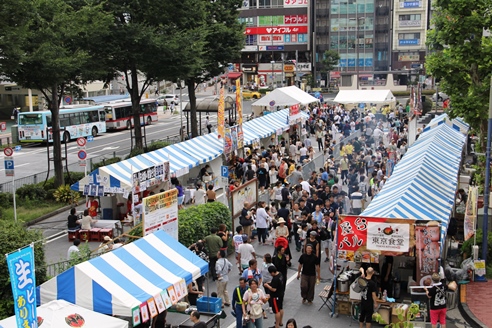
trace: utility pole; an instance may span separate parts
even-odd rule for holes
[[[492,127],[492,75],[491,80],[489,100],[488,124],[486,152],[485,176],[484,197],[484,210],[482,230],[483,230],[482,249],[482,259],[486,261],[487,257],[488,249],[488,222],[489,202],[490,188],[489,190],[490,182],[490,175],[491,153]]]

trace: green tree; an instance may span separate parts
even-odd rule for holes
[[[26,229],[22,223],[15,223],[11,221],[0,220],[0,250],[2,254],[7,254],[35,242],[34,248],[36,275],[36,285],[43,284],[46,280],[46,273],[44,257],[44,246],[42,243],[36,242],[42,239],[42,234],[38,231]],[[14,304],[8,269],[7,263],[4,258],[0,263],[0,294],[0,318],[3,318],[14,315]]]
[[[218,0],[214,1],[205,1],[205,8],[203,20],[190,21],[188,17],[180,22],[184,26],[192,26],[201,32],[203,38],[203,42],[196,52],[190,49],[190,56],[188,64],[183,72],[179,72],[173,77],[185,80],[188,88],[190,103],[191,133],[193,138],[198,136],[198,125],[196,111],[196,101],[195,88],[199,84],[223,73],[224,67],[229,63],[239,58],[241,49],[243,48],[245,40],[244,35],[244,27],[238,20],[239,11],[238,10],[241,6],[242,0]],[[189,46],[195,48],[194,44]]]
[[[322,65],[322,71],[326,73],[327,75],[327,86],[331,85],[330,84],[330,72],[338,65],[340,58],[340,56],[338,52],[334,50],[326,50],[323,55],[323,59],[321,61]]]
[[[139,122],[141,113],[140,100],[152,83],[181,76],[188,76],[197,64],[196,55],[201,53],[203,33],[194,22],[202,22],[204,18],[205,1],[199,0],[161,1],[140,1],[134,0],[126,1],[121,0],[105,2],[105,9],[108,14],[112,15],[114,22],[109,40],[100,46],[100,59],[106,63],[109,73],[115,76],[123,74],[125,79],[126,88],[131,97],[134,123]],[[137,149],[144,149],[141,125],[137,123],[134,128],[135,145]]]
[[[4,0],[0,10],[1,27],[0,32],[0,71],[9,80],[26,88],[38,89],[44,96],[52,115],[53,153],[56,187],[64,184],[63,168],[63,161],[61,153],[61,132],[59,122],[59,108],[61,97],[68,90],[72,90],[99,75],[103,71],[101,66],[90,45],[105,40],[105,32],[112,21],[105,19],[100,6],[61,0]]]
[[[491,0],[436,0],[434,5],[433,20],[434,28],[427,33],[427,44],[431,53],[426,60],[426,68],[440,83],[440,89],[451,97],[451,106],[447,113],[452,117],[462,117],[480,134],[482,143],[486,135],[487,127],[486,117],[489,99],[490,77],[492,66],[492,39],[482,36],[483,30],[491,28],[491,16],[490,9],[492,5]]]

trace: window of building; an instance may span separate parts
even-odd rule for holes
[[[259,8],[267,8],[271,7],[271,1],[269,0],[259,0]]]
[[[401,40],[419,39],[420,39],[420,33],[399,33],[398,35],[398,39]]]
[[[255,18],[253,17],[246,17],[242,18],[239,18],[240,23],[242,23],[246,25],[247,26],[256,26],[255,22]]]
[[[284,16],[259,16],[259,26],[276,26],[283,25],[284,23]]]
[[[409,14],[407,15],[399,15],[399,21],[411,21],[409,20],[416,21],[420,21],[421,19],[421,14]]]
[[[256,45],[257,43],[257,35],[247,35],[246,38],[246,45]]]

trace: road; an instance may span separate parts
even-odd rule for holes
[[[94,162],[98,162],[105,158],[112,158],[114,153],[117,156],[123,157],[129,154],[131,146],[130,131],[124,129],[123,131],[109,132],[98,136],[91,142],[87,142],[86,149],[88,156],[88,160],[92,159]],[[47,147],[42,145],[34,145],[30,146],[23,146],[21,150],[14,153],[15,167],[15,178],[18,179],[34,175],[35,174],[40,174],[37,178],[38,182],[43,180],[48,170]],[[179,135],[179,129],[181,121],[181,115],[164,115],[162,107],[159,107],[158,111],[159,115],[159,122],[145,127],[147,143],[150,144],[151,141]],[[77,154],[79,149],[75,141],[71,141],[67,146],[67,157],[70,170],[84,172],[84,167],[78,165],[78,159]],[[0,169],[0,184],[12,181],[11,177],[5,177],[3,165]],[[245,115],[251,113],[251,101],[245,101],[243,108]],[[216,114],[210,113],[209,117],[212,124],[216,125]],[[202,115],[202,131],[206,134],[205,119],[205,115]],[[183,109],[189,101],[187,97],[183,96]],[[211,95],[212,94],[201,94],[197,95],[198,99]],[[0,162],[4,159],[3,151],[0,155]],[[50,163],[49,169],[53,170],[53,163]],[[183,115],[183,124],[186,124],[186,119]],[[66,151],[64,145],[62,144],[62,152]],[[53,147],[49,147],[51,153]]]

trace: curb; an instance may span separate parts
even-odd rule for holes
[[[487,326],[480,321],[472,312],[468,306],[467,303],[461,303],[461,301],[458,305],[458,310],[459,308],[460,313],[468,324],[472,327],[475,328],[487,328]]]
[[[52,212],[41,216],[31,221],[25,223],[24,225],[27,227],[33,226],[34,225],[38,223],[56,215],[64,212],[69,210],[74,206],[72,205],[68,205]],[[78,202],[76,206],[77,206],[81,205],[85,203],[85,200],[82,200]]]

